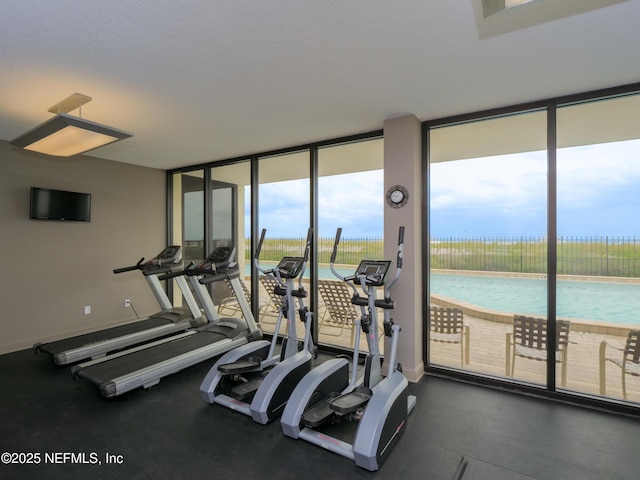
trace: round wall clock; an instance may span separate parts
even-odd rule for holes
[[[401,185],[394,185],[387,190],[386,196],[386,200],[389,206],[393,208],[401,208],[407,203],[409,196],[407,189]]]

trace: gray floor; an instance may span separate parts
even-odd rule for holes
[[[310,444],[284,437],[277,422],[262,427],[241,414],[202,402],[197,388],[213,361],[206,362],[164,379],[150,391],[138,390],[112,401],[103,400],[96,388],[84,381],[73,381],[67,368],[54,367],[49,358],[24,351],[0,356],[0,452],[39,454],[40,464],[0,465],[0,479],[136,478],[171,479],[315,479],[332,480],[366,478],[411,479],[555,479],[638,479],[640,474],[640,420],[431,377],[409,388],[419,399],[402,438],[380,471],[373,473],[358,468],[352,462]],[[95,464],[72,464],[70,454]],[[35,460],[37,455],[14,455],[15,460]]]

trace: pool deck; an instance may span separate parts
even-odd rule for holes
[[[593,395],[600,395],[599,384],[599,353],[601,341],[605,341],[620,348],[624,347],[626,336],[614,335],[571,330],[567,355],[567,377],[566,386],[562,389]],[[465,315],[465,322],[470,328],[470,361],[461,369],[489,375],[505,377],[506,334],[512,332],[512,325]],[[517,380],[538,384],[546,384],[546,363],[520,358],[516,360],[514,377]],[[430,359],[432,363],[448,367],[460,368],[460,351],[458,345],[431,342]],[[622,399],[621,370],[611,362],[606,362],[606,396],[610,398]],[[627,397],[629,401],[640,402],[640,378],[626,375]],[[622,356],[621,352],[610,350],[606,356]],[[558,366],[556,379],[560,380],[560,367]]]
[[[635,326],[580,320],[572,320],[567,355],[567,374],[566,385],[562,389],[593,395],[600,395],[600,346],[603,341],[620,349],[624,348],[628,330]],[[464,365],[462,369],[495,376],[506,377],[506,337],[513,329],[513,314],[504,312],[486,309],[456,301],[443,296],[433,294],[431,303],[444,306],[456,306],[463,309],[465,322],[470,328],[470,348],[469,363]],[[546,363],[527,359],[517,359],[514,370],[514,379],[537,384],[546,384]],[[432,363],[450,367],[460,368],[459,346],[455,345],[431,342],[430,359]],[[622,399],[621,369],[610,362],[606,362],[606,384],[605,397]],[[627,375],[626,381],[627,399],[631,401],[640,401],[640,378]],[[607,357],[615,357],[622,358],[622,352],[608,348]],[[560,377],[560,366],[558,365],[556,377],[559,383]]]
[[[576,331],[571,330],[570,334],[567,361],[567,377],[566,386],[561,389],[592,395],[599,395],[599,352],[602,340],[623,349],[626,337],[605,334]],[[465,322],[470,328],[470,348],[469,363],[463,365],[462,370],[498,377],[505,377],[506,334],[512,332],[512,325],[465,315]],[[518,358],[515,364],[514,380],[541,385],[546,384],[546,367],[544,362]],[[431,342],[430,360],[433,364],[460,369],[460,347],[456,345]],[[345,327],[341,333],[339,328],[325,324],[320,330],[320,343],[351,348],[350,342],[351,330]],[[610,362],[606,362],[606,397],[622,400],[621,369]],[[627,400],[633,402],[640,402],[640,378],[627,375]],[[274,323],[263,324],[265,331],[273,332]],[[365,340],[361,339],[361,350],[366,351]],[[609,354],[621,356],[621,352],[611,350]],[[557,374],[558,382],[560,378],[560,368],[558,365]],[[298,336],[304,334],[299,325]]]
[[[462,370],[497,377],[506,377],[505,361],[506,349],[506,337],[513,329],[513,314],[478,307],[433,294],[431,303],[446,306],[457,306],[463,308],[465,324],[470,327],[470,345],[469,363],[462,365]],[[599,379],[600,371],[600,346],[602,341],[623,349],[629,329],[639,326],[572,320],[567,355],[567,384],[561,389],[591,395],[600,395]],[[514,380],[541,385],[546,385],[546,362],[518,358],[515,363]],[[460,370],[460,345],[431,342],[430,351],[430,363]],[[320,343],[352,348],[351,343],[352,327],[348,326],[343,329],[328,322],[320,323],[319,334]],[[621,369],[610,362],[606,362],[606,397],[622,401]],[[640,377],[626,376],[627,401],[640,403]],[[276,314],[271,311],[261,317],[260,322],[265,332],[274,332]],[[607,357],[622,357],[622,352],[607,348]],[[298,335],[301,339],[304,332],[302,322],[296,322]],[[367,351],[366,340],[362,338],[360,344],[363,351]],[[324,311],[321,303],[318,317],[322,319]],[[560,367],[558,363],[557,378],[560,382]],[[284,332],[284,324],[280,332]]]

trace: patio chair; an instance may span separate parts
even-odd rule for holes
[[[437,343],[460,344],[460,352],[461,368],[469,362],[469,351],[470,327],[464,324],[464,320],[463,309],[455,307],[430,306],[430,327],[429,340]]]
[[[513,326],[513,332],[507,332],[506,339],[505,374],[513,377],[516,357],[542,361],[547,361],[547,319],[518,315],[514,315]],[[561,386],[566,386],[567,352],[569,341],[570,322],[565,320],[557,320],[556,349],[556,362],[561,363]]]
[[[266,323],[273,324],[277,323],[277,318],[281,309],[282,303],[282,298],[278,295],[275,294],[275,289],[277,285],[276,280],[269,275],[260,275],[259,280],[268,295],[268,301],[260,307],[259,314],[259,321]],[[268,321],[267,317],[275,317],[274,321]]]
[[[353,346],[355,335],[354,326],[358,313],[351,301],[351,293],[344,281],[319,279],[318,282],[318,289],[324,304],[325,309],[319,322],[319,329],[324,326],[336,328],[338,329],[336,333],[325,333],[326,335],[337,336],[341,336],[346,327],[350,330],[350,346]]]
[[[220,301],[219,301],[217,309],[218,314],[222,315],[233,316],[241,312],[241,310],[234,290],[232,289],[230,279],[225,279],[226,286],[227,286],[229,291],[229,295]],[[251,304],[251,295],[247,287],[241,279],[240,281],[243,291],[248,303]]]
[[[640,376],[640,330],[630,330],[627,337],[626,343],[624,348],[620,348],[611,344],[606,341],[602,341],[600,345],[599,368],[600,395],[606,395],[606,362],[608,361],[616,365],[621,368],[621,374],[623,398],[627,400],[626,383],[626,375],[631,375],[636,377]],[[606,352],[607,346],[622,353],[621,357],[606,358]]]

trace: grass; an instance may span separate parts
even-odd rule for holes
[[[340,242],[336,259],[336,263],[356,265],[364,258],[373,259],[382,259],[384,254],[382,239],[372,239],[368,238],[358,239],[353,239],[343,238]],[[260,259],[264,261],[278,261],[285,256],[301,256],[304,251],[305,243],[306,239],[302,238],[295,239],[287,238],[270,238],[264,240],[260,255]],[[334,243],[334,238],[320,238],[318,242],[318,263],[329,263]],[[245,252],[247,252],[247,261],[250,254],[249,242],[247,238],[247,246]]]
[[[548,270],[548,244],[545,238],[518,237],[490,238],[471,238],[434,239],[431,244],[431,268],[442,269],[492,271],[547,274]],[[626,277],[640,277],[640,239],[608,237],[570,238],[560,237],[557,243],[557,274]],[[340,241],[336,263],[356,265],[363,259],[384,259],[383,238],[344,238]],[[300,256],[304,252],[305,238],[266,238],[263,244],[260,258],[265,261],[278,261],[284,256]],[[318,239],[318,263],[329,263],[334,241],[334,237]],[[251,252],[247,245],[247,255]]]

